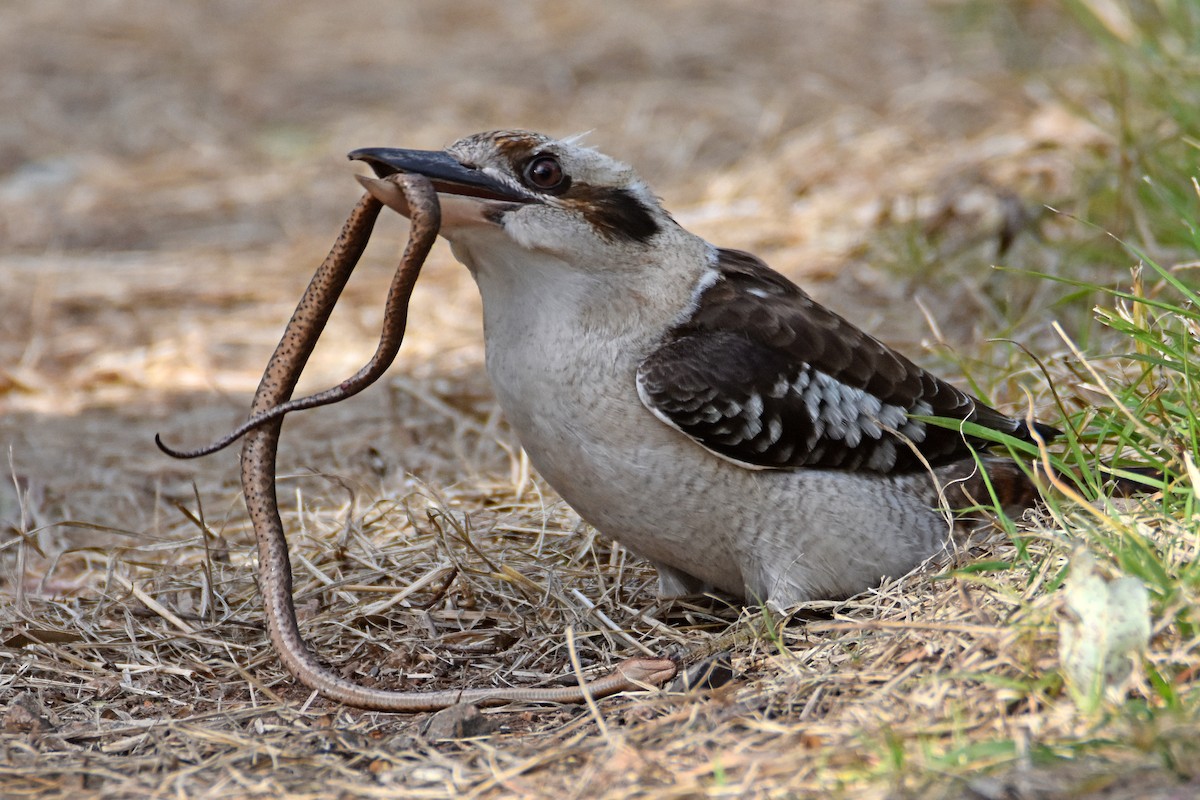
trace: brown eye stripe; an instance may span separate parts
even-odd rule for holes
[[[603,236],[611,240],[645,241],[657,233],[660,227],[650,210],[631,193],[621,188],[598,186],[577,181],[572,183],[553,201],[565,207],[577,209]],[[498,132],[492,135],[494,145],[510,164],[523,164],[546,147],[547,141],[523,132]]]
[[[659,231],[659,225],[647,207],[629,192],[621,188],[597,186],[576,181],[558,200],[563,206],[578,209],[591,224],[607,238],[644,242]]]

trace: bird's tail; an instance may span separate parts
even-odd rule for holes
[[[978,461],[964,461],[936,471],[947,508],[956,509],[1000,507],[1008,516],[1017,516],[1042,501],[1042,492],[1037,483],[1059,487],[1084,484],[1080,476],[1055,473],[1048,477],[1043,464],[1023,465],[1005,457],[982,455]],[[1164,479],[1163,471],[1148,467],[1123,467],[1101,466],[1098,471],[1104,478],[1103,492],[1110,497],[1129,497],[1153,493],[1161,489]],[[1036,483],[1033,475],[1039,476]]]

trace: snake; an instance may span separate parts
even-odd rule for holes
[[[190,451],[172,450],[156,437],[159,447],[172,456],[188,458],[214,452],[244,436],[240,462],[243,493],[258,547],[258,581],[269,638],[281,662],[295,679],[329,700],[368,710],[399,712],[433,711],[461,704],[492,706],[515,702],[546,703],[580,703],[620,692],[660,685],[675,675],[678,665],[668,658],[635,657],[622,661],[607,675],[570,686],[473,688],[430,691],[400,691],[363,686],[331,670],[308,648],[297,622],[292,591],[292,571],[285,530],[280,516],[276,487],[276,460],[284,416],[291,411],[333,403],[364,390],[391,365],[403,340],[411,291],[440,229],[440,206],[435,188],[425,176],[401,173],[381,179],[358,177],[368,190],[352,210],[330,252],[312,277],[263,373],[252,402],[249,421],[211,446]],[[373,358],[358,373],[329,390],[293,401],[292,392],[353,270],[362,255],[383,205],[375,196],[392,197],[397,190],[402,191],[410,212],[410,234],[386,300],[382,335]]]

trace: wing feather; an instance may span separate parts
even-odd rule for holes
[[[936,466],[969,456],[969,447],[983,448],[987,443],[912,418],[912,414],[968,420],[1022,438],[1030,437],[1026,423],[1003,415],[923,369],[812,300],[803,291],[750,254],[719,249],[717,261],[719,276],[700,296],[694,311],[668,334],[662,345],[641,363],[637,376],[639,397],[653,414],[720,456],[752,468],[825,467],[886,473],[923,469],[923,461]],[[1041,434],[1052,437],[1056,430],[1039,424]]]

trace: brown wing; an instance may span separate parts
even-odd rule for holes
[[[750,254],[720,249],[717,262],[718,278],[701,296],[692,315],[670,332],[662,346],[641,363],[638,373],[638,394],[652,413],[721,456],[754,468],[826,467],[887,473],[922,468],[922,459],[935,466],[967,457],[971,447],[987,447],[985,442],[913,419],[909,415],[960,418],[1021,438],[1029,438],[1027,424],[1000,413],[936,377],[809,298],[803,291]],[[1052,437],[1058,431],[1038,425],[1043,435]]]

